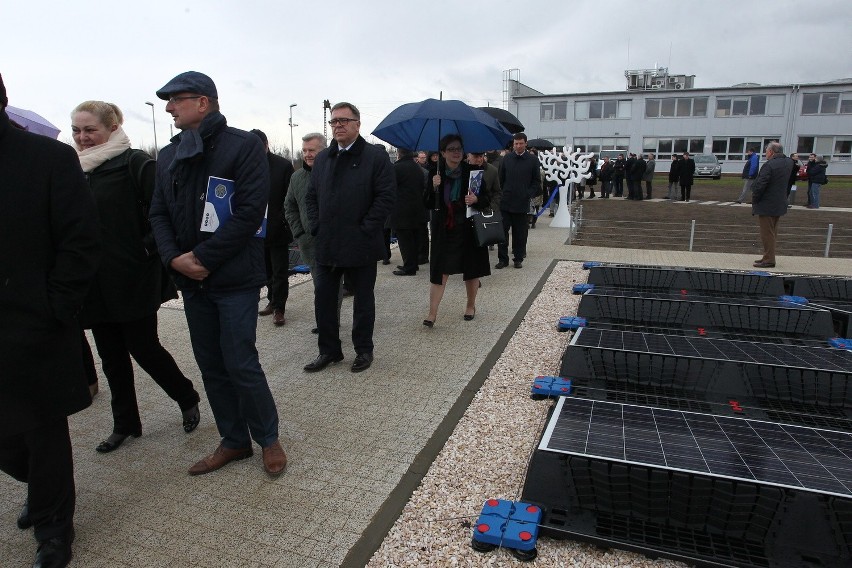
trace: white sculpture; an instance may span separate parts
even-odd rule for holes
[[[572,146],[564,146],[561,152],[555,149],[539,151],[538,155],[546,176],[546,180],[555,181],[559,184],[559,205],[556,214],[550,224],[551,227],[560,228],[567,228],[571,226],[571,220],[569,204],[569,198],[570,184],[579,182],[584,179],[590,178],[592,174],[589,170],[593,153],[582,153],[582,150],[574,151]]]

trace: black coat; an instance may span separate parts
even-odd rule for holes
[[[441,284],[443,275],[442,266],[442,257],[450,252],[447,248],[447,216],[449,211],[439,191],[437,197],[430,182],[424,193],[424,201],[432,210],[437,200],[438,208],[432,212],[431,227],[430,283]],[[464,280],[490,275],[490,265],[488,248],[477,246],[472,222],[466,218],[462,223],[461,255]],[[492,204],[492,193],[484,175],[477,203],[472,207],[479,211],[491,210]],[[454,203],[454,208],[467,208],[463,200],[470,177],[471,166],[463,161],[461,167],[462,190],[460,199]],[[441,188],[444,183],[442,175]]]
[[[397,188],[396,199],[393,212],[390,217],[391,227],[395,229],[416,229],[422,226],[428,219],[427,210],[424,206],[422,196],[426,186],[428,172],[417,163],[412,155],[399,159],[393,166]]]
[[[306,195],[306,207],[311,234],[315,236],[316,262],[327,266],[350,267],[366,266],[384,258],[386,254],[383,233],[385,222],[393,209],[396,196],[396,183],[392,166],[387,152],[367,143],[360,135],[350,149],[341,155],[336,141],[317,155],[311,174]]]
[[[529,152],[519,155],[515,152],[510,152],[504,156],[499,169],[499,178],[502,194],[500,200],[500,208],[504,211],[514,213],[528,213],[530,205],[529,200],[541,194],[542,190],[541,175],[541,166],[538,158]]]
[[[150,315],[158,310],[162,300],[163,270],[156,248],[151,246],[150,230],[144,218],[153,193],[155,162],[142,150],[128,150],[122,154],[103,163],[88,174],[89,187],[94,198],[98,213],[100,232],[103,249],[99,268],[85,301],[80,317],[81,324],[87,328],[100,323],[134,321]],[[141,172],[139,164],[146,164]],[[128,165],[133,155],[133,166]]]
[[[294,167],[286,158],[267,152],[267,162],[269,166],[270,178],[270,184],[267,221],[267,232],[264,243],[268,246],[287,246],[292,240],[292,234],[284,218],[283,205],[289,186],[290,179],[294,172]]]
[[[609,162],[605,161],[601,166],[599,174],[599,177],[602,183],[605,183],[611,181],[613,176],[614,168],[613,162],[609,161]]]
[[[646,170],[646,162],[640,158],[636,158],[633,163],[630,167],[629,175],[629,179],[633,181],[642,181],[644,174]]]
[[[0,209],[0,382],[0,437],[21,433],[60,417],[72,414],[88,406],[91,401],[83,369],[78,312],[96,271],[100,248],[96,213],[76,153],[71,147],[44,136],[24,132],[11,126],[7,115],[4,110],[0,114],[0,174],[3,205]]]
[[[670,167],[668,178],[669,183],[677,183],[680,178],[680,171],[681,161],[678,157],[678,159],[672,161]]]
[[[616,159],[613,163],[613,172],[612,179],[615,181],[622,180],[624,177],[626,169],[626,161],[622,159]]]
[[[683,186],[689,186],[693,185],[693,178],[695,170],[695,161],[690,157],[689,159],[683,159],[679,160],[680,165],[679,172],[679,183]]]

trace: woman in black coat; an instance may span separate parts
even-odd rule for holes
[[[695,168],[695,162],[690,158],[690,154],[684,151],[682,160],[680,160],[679,175],[679,180],[681,188],[681,201],[686,201],[687,203],[690,199],[691,187],[693,185]]]
[[[671,158],[672,160],[668,177],[669,185],[668,190],[667,199],[672,200],[676,199],[676,189],[679,183],[680,175],[680,167],[681,163],[678,154],[673,154]]]
[[[183,415],[183,428],[188,433],[195,429],[199,421],[199,395],[192,383],[180,370],[172,357],[160,344],[157,332],[157,312],[164,297],[175,297],[173,284],[164,275],[147,219],[147,206],[153,193],[154,177],[154,161],[142,151],[131,149],[129,140],[121,127],[122,113],[115,105],[99,101],[87,101],[77,106],[72,113],[72,133],[82,168],[86,175],[97,206],[103,249],[101,264],[79,317],[84,327],[91,328],[111,391],[114,423],[113,433],[95,449],[103,454],[115,450],[130,436],[141,436],[141,424],[135,390],[131,356],[179,406]]]
[[[476,312],[475,302],[480,282],[480,277],[490,275],[490,266],[487,247],[481,247],[477,245],[472,222],[465,214],[468,206],[478,211],[489,210],[491,201],[491,192],[483,180],[478,192],[469,189],[471,167],[462,161],[464,154],[462,138],[455,133],[442,138],[439,145],[444,169],[432,177],[432,182],[426,192],[426,202],[433,211],[431,223],[432,251],[430,262],[430,303],[429,314],[422,324],[431,328],[435,323],[439,306],[450,274],[462,274],[465,283],[467,303],[463,318],[466,322],[473,320]]]

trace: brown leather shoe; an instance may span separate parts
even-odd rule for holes
[[[265,472],[271,477],[276,477],[282,474],[286,470],[287,462],[287,457],[279,441],[277,441],[262,450],[263,458],[263,464]]]
[[[189,469],[188,473],[193,476],[205,474],[219,469],[232,461],[240,460],[251,457],[254,454],[252,448],[233,449],[227,448],[220,444],[214,452],[196,463]]]
[[[261,316],[267,316],[273,314],[274,310],[274,308],[270,305],[272,304],[266,304],[268,305],[257,313]]]
[[[273,324],[276,326],[283,326],[286,322],[284,314],[284,310],[279,309],[275,309],[273,315]]]

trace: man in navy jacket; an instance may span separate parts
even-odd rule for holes
[[[506,154],[500,164],[499,173],[499,181],[502,192],[500,206],[505,238],[505,242],[498,245],[498,262],[494,268],[501,269],[509,264],[508,250],[509,234],[511,228],[513,261],[514,268],[522,268],[522,263],[526,255],[526,246],[529,228],[528,217],[530,202],[542,189],[541,182],[541,168],[538,158],[527,151],[527,136],[523,133],[518,133],[513,136],[513,152]]]

